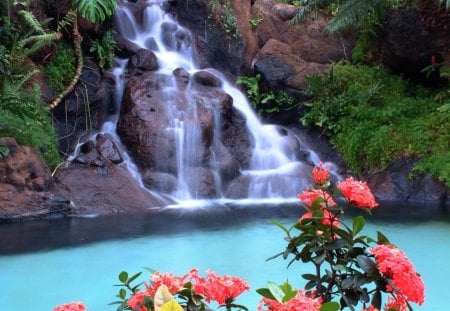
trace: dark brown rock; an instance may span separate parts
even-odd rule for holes
[[[55,175],[55,192],[70,199],[73,205],[71,214],[75,215],[98,214],[133,213],[145,212],[152,208],[164,206],[174,202],[157,194],[154,195],[140,185],[130,174],[127,169],[114,165],[108,168],[95,168],[91,166],[76,166],[60,169]]]
[[[140,74],[144,72],[153,71],[158,69],[158,60],[153,52],[146,49],[139,49],[130,59],[128,63],[128,72],[132,75],[136,75]]]

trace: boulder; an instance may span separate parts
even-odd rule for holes
[[[369,176],[368,181],[369,186],[378,200],[382,202],[398,201],[405,202],[411,202],[415,203],[420,202],[429,204],[440,205],[450,204],[450,194],[448,189],[444,184],[428,174],[411,173],[414,166],[417,160],[411,159],[403,159],[396,162],[382,172],[373,174]]]
[[[69,209],[69,201],[65,198],[52,193],[52,181],[51,172],[40,159],[36,152],[31,147],[18,145],[14,138],[1,137],[0,144],[7,147],[9,151],[9,155],[0,160],[0,202],[0,222],[18,221],[46,217],[62,216],[68,213]]]
[[[128,64],[128,73],[133,76],[135,75],[139,75],[145,72],[157,70],[158,68],[158,61],[156,55],[152,51],[145,49],[139,49],[135,54],[130,57]]]
[[[72,206],[70,213],[72,215],[107,214],[126,213],[143,213],[152,208],[161,207],[173,203],[173,201],[159,194],[151,193],[140,185],[138,181],[131,175],[127,169],[121,166],[113,165],[109,167],[96,167],[84,165],[73,165],[58,170],[55,176],[55,192],[64,197],[70,199]]]

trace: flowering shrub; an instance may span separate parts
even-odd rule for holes
[[[267,288],[261,288],[256,291],[262,296],[257,311],[335,311],[346,308],[351,310],[378,311],[384,306],[384,311],[401,311],[412,310],[411,302],[422,305],[424,301],[424,282],[404,253],[390,242],[381,232],[377,232],[377,240],[360,234],[365,225],[364,216],[356,216],[350,227],[342,218],[347,208],[355,207],[370,213],[378,205],[366,183],[349,178],[337,183],[337,187],[333,188],[329,179],[329,170],[320,163],[312,172],[315,189],[309,189],[298,195],[306,211],[293,225],[288,228],[277,222],[273,222],[286,233],[287,245],[283,251],[270,258],[281,257],[290,260],[288,266],[300,261],[305,264],[312,264],[314,272],[301,275],[307,281],[303,289],[295,289],[287,282],[281,285],[268,281]],[[131,285],[142,273],[131,276],[126,272],[119,273],[120,287],[118,295],[119,300],[112,303],[118,305],[118,310],[149,311],[187,310],[196,311],[210,310],[209,303],[213,301],[227,310],[248,310],[244,306],[235,304],[235,299],[250,288],[244,279],[231,276],[220,276],[209,270],[203,278],[196,268],[181,276],[153,271],[148,282]],[[84,306],[79,302],[56,307],[53,311],[85,311]],[[383,301],[383,294],[387,295],[387,301]],[[345,202],[343,207],[335,202]]]
[[[301,275],[306,280],[305,291],[295,291],[286,283],[280,286],[269,282],[268,287],[256,291],[263,296],[259,310],[335,310],[346,308],[353,310],[357,307],[364,310],[381,310],[383,303],[381,294],[388,294],[388,301],[383,304],[386,311],[401,311],[411,309],[410,302],[414,302],[420,305],[424,303],[424,284],[421,277],[415,271],[413,265],[401,250],[389,243],[388,239],[379,231],[376,240],[360,234],[366,222],[362,216],[355,217],[351,227],[341,220],[346,208],[357,207],[369,213],[378,205],[373,195],[365,182],[357,181],[350,177],[338,183],[336,188],[332,188],[329,179],[329,168],[324,168],[322,163],[312,171],[315,189],[308,189],[298,196],[307,212],[294,224],[288,228],[279,223],[274,223],[286,233],[287,245],[285,249],[271,258],[282,257],[290,260],[288,266],[298,261],[305,263],[312,264],[314,273]],[[293,303],[292,300],[298,300],[299,294],[308,306],[299,308],[300,303]],[[345,202],[344,206],[338,206],[335,202]],[[333,198],[333,194],[343,198]]]

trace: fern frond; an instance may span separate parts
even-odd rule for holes
[[[57,28],[57,32],[59,32],[67,26],[73,25],[72,24],[77,15],[76,11],[72,9],[70,9],[64,17],[58,24]]]
[[[371,14],[376,14],[379,16],[384,13],[385,4],[383,0],[371,0],[367,1],[363,0],[348,0],[342,5],[334,18],[332,18],[325,29],[325,31],[332,34],[340,31],[345,30],[351,27],[357,27],[359,22],[363,20]]]
[[[290,23],[293,24],[301,23],[301,22],[305,21],[307,17],[308,17],[312,14],[317,12],[321,9],[325,7],[329,4],[329,0],[315,0],[311,1],[305,1],[306,3],[302,6],[300,8],[296,15],[293,17]]]
[[[20,13],[19,14],[24,20],[33,30],[33,31],[41,34],[45,34],[45,30],[43,28],[41,24],[33,13],[26,11],[22,10],[18,12]]]

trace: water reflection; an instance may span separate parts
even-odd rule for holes
[[[77,246],[100,241],[126,239],[151,235],[168,235],[201,231],[206,231],[237,228],[247,224],[267,222],[273,219],[284,220],[288,223],[292,222],[300,216],[303,210],[297,201],[280,204],[273,204],[245,205],[230,203],[210,203],[200,208],[182,207],[154,210],[145,214],[131,215],[119,215],[96,217],[51,219],[22,223],[0,224],[0,231],[1,240],[0,247],[0,255],[8,255],[52,250],[67,247]],[[403,204],[384,204],[373,210],[372,215],[366,217],[367,222],[381,222],[395,225],[436,221],[450,223],[449,208],[434,206]],[[350,218],[358,212],[352,209],[346,213],[346,217]]]

